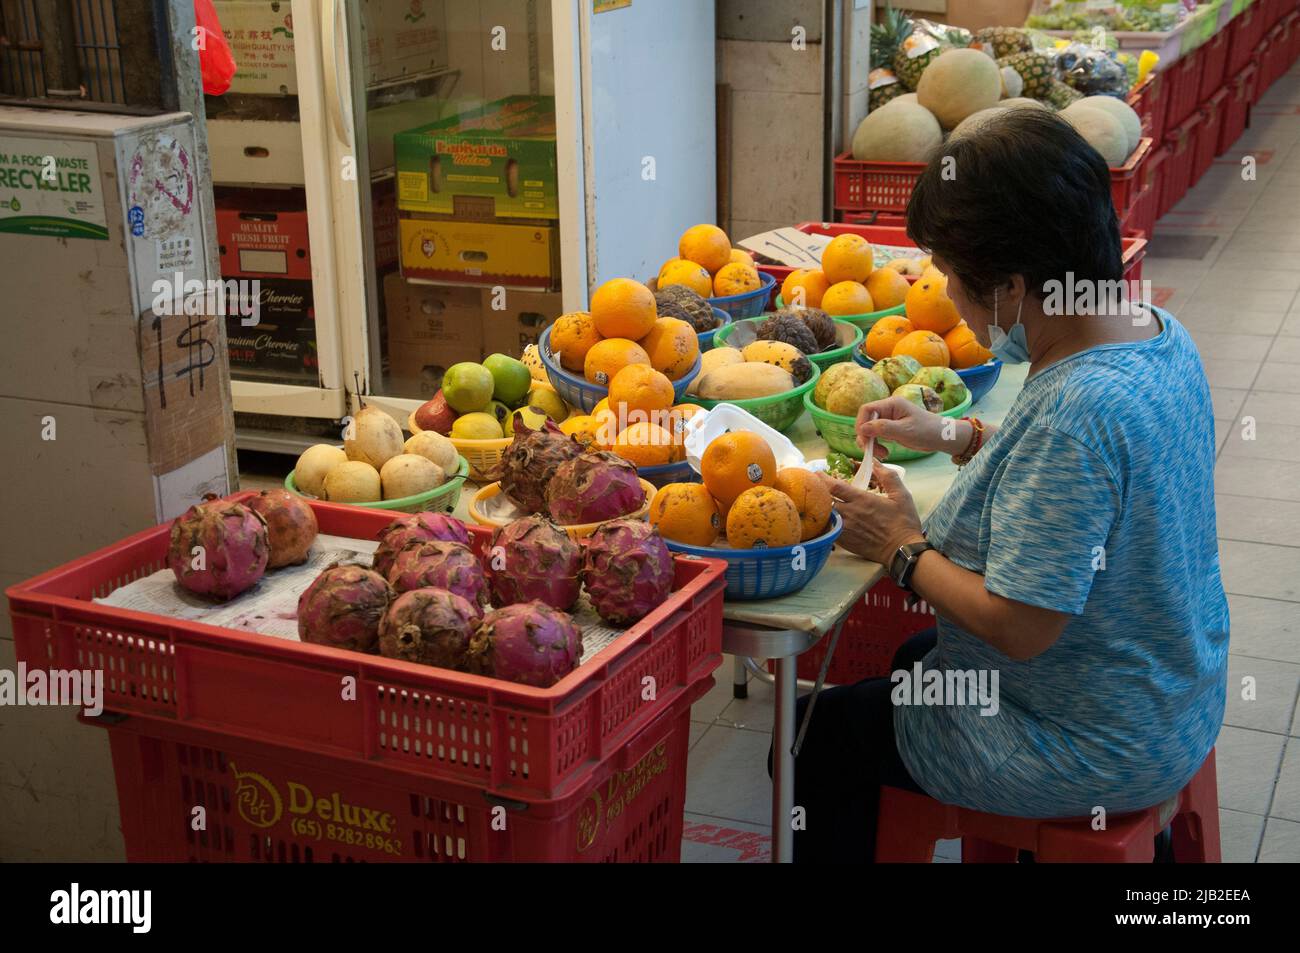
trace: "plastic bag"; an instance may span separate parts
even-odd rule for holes
[[[212,0],[195,0],[196,34],[199,40],[199,53],[203,91],[209,95],[221,95],[227,92],[237,68],[231,49],[225,38]]]
[[[1118,60],[1117,51],[1097,48],[1079,43],[1073,43],[1058,52],[1056,59],[1056,70],[1061,80],[1085,95],[1102,95],[1125,96],[1129,90],[1130,80],[1127,69]]]

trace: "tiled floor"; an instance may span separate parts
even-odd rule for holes
[[[1169,295],[1166,305],[1190,329],[1200,348],[1213,392],[1220,451],[1215,479],[1222,571],[1232,613],[1229,701],[1217,752],[1224,861],[1300,861],[1300,489],[1300,293],[1300,70],[1298,66],[1271,88],[1254,111],[1251,127],[1157,228],[1157,235],[1211,236],[1201,259],[1162,257],[1159,237],[1144,264],[1144,278]],[[770,740],[772,688],[751,678],[748,701],[732,700],[730,657],[717,674],[718,685],[694,707],[683,859],[689,861],[765,861],[769,850],[770,791],[765,762]],[[1241,178],[1243,155],[1256,157],[1258,176],[1253,182]],[[958,844],[941,844],[938,861],[958,858]],[[1168,242],[1171,254],[1207,243]]]

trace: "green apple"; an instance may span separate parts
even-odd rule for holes
[[[472,362],[461,362],[451,366],[444,375],[441,386],[446,402],[456,411],[462,414],[482,411],[493,397],[494,379],[492,375],[483,365]]]
[[[919,384],[930,388],[940,397],[944,410],[950,410],[967,400],[968,390],[957,372],[947,367],[925,367],[914,374],[909,383]]]
[[[482,364],[493,377],[494,385],[492,397],[513,408],[519,406],[528,393],[533,379],[528,367],[521,361],[500,353],[495,353],[488,356]]]

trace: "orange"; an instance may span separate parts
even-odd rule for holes
[[[903,316],[889,316],[878,319],[868,330],[863,346],[866,355],[874,360],[879,360],[893,355],[896,344],[905,336],[915,330],[911,323]]]
[[[635,419],[649,420],[652,412],[669,410],[675,398],[672,382],[662,373],[645,364],[631,364],[618,371],[609,383],[609,408],[626,423]],[[641,412],[637,418],[632,417],[635,412]]]
[[[887,310],[903,304],[910,286],[905,277],[891,268],[880,268],[872,272],[865,284],[868,291],[877,310]]]
[[[743,249],[732,247],[730,254],[730,261],[733,263],[740,263],[750,265],[751,267],[755,265],[755,261],[752,255],[747,251]]]
[[[713,286],[713,294],[719,297],[738,294],[758,289],[761,283],[757,270],[752,264],[730,262],[722,267],[714,277]]]
[[[575,312],[562,315],[555,321],[550,334],[550,348],[553,354],[558,355],[561,366],[573,372],[582,372],[584,365],[585,357],[590,348],[600,341],[601,337],[590,314],[586,312]]]
[[[864,282],[874,269],[874,256],[872,247],[864,238],[855,234],[844,234],[833,238],[824,249],[821,258],[822,270],[832,284],[844,281]]]
[[[872,297],[862,283],[852,280],[834,283],[824,294],[819,307],[831,316],[858,315],[869,313],[875,310]]]
[[[708,546],[714,544],[722,525],[717,505],[702,483],[670,483],[658,490],[651,502],[649,513],[649,522],[658,528],[664,538],[689,545]]]
[[[579,414],[568,418],[559,425],[562,432],[572,437],[583,447],[584,451],[591,452],[602,449],[598,436],[598,431],[601,421],[593,415],[583,415]]]
[[[945,367],[949,365],[949,352],[943,338],[934,332],[923,330],[916,330],[904,336],[895,346],[892,356],[912,356],[923,366],[928,367],[934,366]]]
[[[802,271],[797,280],[792,273],[787,282],[790,286],[788,296],[783,283],[782,300],[785,306],[799,306],[811,308],[819,308],[825,293],[830,286],[830,282],[821,270]]]
[[[589,349],[584,362],[584,376],[588,382],[607,387],[614,376],[625,367],[637,364],[650,365],[649,356],[641,346],[634,341],[615,337],[602,340]]]
[[[596,449],[605,450],[611,450],[619,432],[618,419],[615,413],[610,409],[606,400],[602,399],[592,411],[590,415],[593,420],[590,431]]]
[[[674,256],[663,263],[657,275],[656,282],[657,286],[662,286],[663,282],[663,277],[668,268],[676,263],[686,261],[678,256]]]
[[[731,242],[725,232],[714,224],[699,224],[687,229],[682,235],[679,241],[679,255],[704,267],[711,273],[715,273],[731,260]]]
[[[774,486],[792,499],[799,514],[802,526],[801,541],[806,541],[821,535],[829,522],[833,503],[830,493],[813,472],[797,467],[788,467],[778,471]]]
[[[732,505],[732,503],[719,500],[715,497],[714,500],[718,510],[720,519],[720,529],[725,533],[726,522]]]
[[[596,415],[610,410],[608,396],[604,396],[598,401],[591,412],[592,415]]]
[[[950,365],[955,369],[964,369],[974,367],[985,363],[992,358],[993,354],[978,341],[973,331],[964,321],[943,336],[950,355]]]
[[[662,317],[657,319],[648,334],[638,342],[648,354],[652,366],[673,381],[680,379],[692,368],[699,353],[699,338],[693,327],[685,321],[675,318]]]
[[[669,410],[666,418],[660,421],[673,435],[674,443],[684,448],[685,430],[685,423],[695,415],[703,410],[700,406],[692,404],[675,404]]]
[[[729,548],[770,548],[796,545],[800,540],[802,535],[802,522],[794,501],[786,493],[768,486],[758,486],[745,491],[734,501],[727,516],[726,531]]]
[[[807,274],[807,269],[798,268],[792,270],[782,282],[780,290],[780,296],[783,303],[788,306],[791,302],[791,296],[793,289],[803,276]]]
[[[672,285],[680,285],[688,288],[702,297],[710,297],[713,292],[713,285],[709,272],[700,265],[683,259],[676,259],[665,264],[659,274],[656,285],[659,290]]]
[[[639,467],[657,466],[679,461],[679,449],[675,444],[670,433],[662,427],[650,422],[638,422],[630,425],[617,435],[613,448],[615,453]]]
[[[771,487],[777,474],[774,454],[767,442],[757,435],[746,431],[732,431],[715,438],[707,447],[701,459],[700,471],[704,483],[712,495],[722,503],[729,504],[747,490],[759,485]]]
[[[654,296],[646,286],[630,278],[614,278],[601,285],[591,298],[590,311],[598,332],[605,338],[625,338],[635,341],[644,336],[651,328],[657,316],[657,311]]]
[[[908,291],[905,300],[906,314],[915,328],[936,333],[941,335],[952,329],[961,320],[955,306],[947,294],[947,278],[936,270],[927,270]]]

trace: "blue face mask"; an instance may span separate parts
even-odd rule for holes
[[[1030,361],[1025,328],[1020,319],[1023,305],[1023,297],[1017,310],[1016,322],[1009,332],[1003,331],[997,324],[997,292],[995,288],[993,323],[989,329],[990,341],[990,349],[997,358],[1005,363],[1016,364]]]

